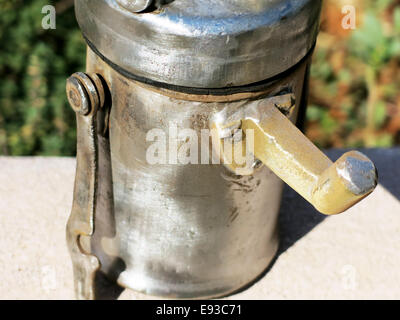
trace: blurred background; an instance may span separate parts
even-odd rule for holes
[[[311,72],[311,82],[309,106],[307,113],[306,135],[319,146],[325,148],[336,147],[389,147],[400,144],[400,0],[325,0],[321,28]],[[65,80],[71,74],[85,68],[85,45],[74,17],[73,0],[0,0],[0,155],[21,156],[25,155],[74,156],[76,151],[75,115],[68,105],[65,93]],[[49,4],[56,6],[57,17],[55,30],[43,30],[42,25],[42,7]],[[357,11],[357,23],[355,31],[342,29],[343,5],[354,5]]]

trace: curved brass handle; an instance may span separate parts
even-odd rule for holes
[[[257,102],[252,102],[236,116],[230,117],[230,127],[234,117],[243,134],[254,134],[254,156],[265,164],[278,176],[322,213],[329,215],[341,213],[349,208],[371,193],[377,185],[377,172],[375,166],[366,156],[359,152],[353,151],[346,153],[334,163],[311,142],[301,132],[276,106],[276,99],[280,99],[283,103],[293,99],[292,95],[274,97],[272,101],[268,99]],[[241,143],[246,145],[246,141],[242,138]],[[225,126],[215,125],[220,129]]]

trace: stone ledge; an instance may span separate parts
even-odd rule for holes
[[[280,253],[270,271],[258,282],[247,290],[227,299],[400,299],[400,181],[400,148],[383,150],[363,150],[376,164],[379,170],[380,184],[375,192],[364,201],[340,216],[326,218],[319,214],[289,188],[285,188],[280,217],[281,239]],[[0,299],[73,299],[72,268],[65,241],[65,225],[71,209],[75,164],[75,160],[71,158],[22,158],[0,157],[0,202]],[[144,299],[150,298],[125,289],[119,299]],[[329,150],[328,155],[335,161],[343,150]]]

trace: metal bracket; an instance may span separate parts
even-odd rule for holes
[[[67,242],[72,259],[75,284],[75,291],[77,299],[95,299],[95,276],[101,265],[98,258],[91,254],[90,239],[94,232],[94,218],[98,205],[99,163],[103,154],[104,143],[99,143],[107,133],[109,111],[104,107],[105,93],[103,82],[97,74],[88,75],[83,73],[76,73],[67,80],[67,94],[70,105],[76,113],[77,127],[77,162],[72,211],[67,226]]]

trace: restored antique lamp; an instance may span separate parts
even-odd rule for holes
[[[88,46],[86,73],[76,73],[67,80],[67,94],[72,108],[76,111],[78,143],[76,176],[73,207],[67,228],[67,239],[73,262],[77,298],[96,299],[95,276],[100,272],[123,287],[158,296],[184,298],[209,298],[227,295],[254,281],[269,265],[278,248],[277,224],[283,180],[325,215],[341,213],[372,192],[377,183],[376,169],[368,158],[357,152],[349,152],[333,163],[306,138],[296,126],[302,123],[305,114],[309,66],[319,27],[321,0],[198,0],[194,1],[116,0],[75,0],[76,16]],[[198,142],[219,150],[220,164],[212,161],[212,155],[201,156],[207,163],[148,163],[148,132],[155,129],[171,133],[171,126],[179,130],[190,129],[201,136],[205,129],[216,131],[217,138]],[[248,149],[250,144],[254,160],[250,164],[225,161],[231,149],[238,145]],[[169,135],[166,153],[188,141],[179,135]],[[248,132],[252,133],[253,140],[248,140]]]

